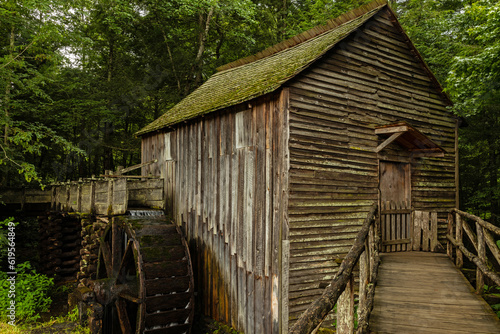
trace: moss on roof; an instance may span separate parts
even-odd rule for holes
[[[329,28],[318,35],[308,39],[296,38],[277,45],[274,52],[268,52],[264,58],[245,58],[238,63],[234,63],[227,69],[213,75],[205,83],[160,117],[136,133],[136,135],[141,135],[201,116],[220,109],[241,103],[274,91],[291,78],[299,73],[332,48],[340,41],[354,31],[386,5],[385,0],[376,0],[371,3],[331,21],[338,24],[335,28]],[[308,35],[308,31],[298,36]],[[283,44],[289,47],[281,48]]]

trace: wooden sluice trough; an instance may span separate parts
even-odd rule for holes
[[[49,210],[85,213],[91,213],[97,215],[118,215],[125,214],[129,208],[147,208],[164,209],[165,205],[163,187],[164,183],[163,179],[155,178],[131,179],[124,177],[117,177],[113,178],[104,178],[73,181],[46,186],[45,189],[23,188],[0,190],[0,200],[6,205],[1,209],[5,214],[21,210],[26,213],[37,213]]]

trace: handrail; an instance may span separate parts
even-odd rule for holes
[[[496,244],[494,239],[490,231],[500,236],[500,228],[493,225],[474,215],[459,210],[455,208],[450,211],[448,218],[448,225],[447,238],[448,242],[447,253],[449,257],[453,260],[453,248],[455,248],[455,257],[456,265],[460,270],[463,265],[463,254],[476,265],[476,289],[477,293],[482,293],[484,284],[484,275],[488,276],[496,284],[500,286],[500,278],[499,274],[489,269],[487,262],[486,245],[487,245],[496,261],[500,266],[500,251]],[[472,243],[477,255],[468,250],[463,243],[464,232]],[[476,226],[476,234],[474,234],[473,229],[467,224],[467,219],[474,221]]]
[[[310,333],[321,324],[328,314],[334,307],[343,293],[348,293],[352,294],[346,298],[353,301],[352,274],[355,265],[360,259],[360,304],[359,311],[364,324],[357,329],[359,333],[366,333],[359,329],[366,328],[365,321],[367,323],[373,304],[374,282],[374,277],[376,279],[379,260],[378,252],[379,242],[379,234],[374,226],[375,216],[378,208],[377,204],[373,204],[361,228],[356,237],[353,245],[347,255],[342,262],[337,273],[330,283],[325,289],[321,297],[314,301],[300,317],[291,329],[289,333],[294,334],[306,334]],[[353,306],[351,304],[347,326],[353,328]],[[341,333],[345,331],[337,327],[337,333]]]

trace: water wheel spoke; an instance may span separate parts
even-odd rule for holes
[[[127,291],[123,291],[119,293],[119,296],[124,299],[128,300],[134,303],[138,304],[142,303],[143,300],[142,299],[135,296]]]
[[[101,251],[107,275],[108,279],[109,278],[113,276],[112,265],[112,260],[111,251],[109,246],[106,242],[102,242],[101,245]]]
[[[120,266],[118,272],[118,280],[124,282],[126,279],[127,273],[127,269],[129,269],[129,266],[132,265],[134,266],[134,277],[135,275],[135,262],[133,250],[133,241],[129,240],[126,247],[124,254],[120,262]]]
[[[132,326],[131,326],[126,307],[126,302],[122,299],[120,299],[115,302],[120,325],[123,334],[132,334],[133,332]]]
[[[116,222],[113,222],[112,227],[112,234],[111,238],[112,246],[112,267],[114,275],[112,276],[117,276],[122,258],[122,253],[123,235],[122,230]]]

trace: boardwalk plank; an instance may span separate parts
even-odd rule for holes
[[[382,262],[380,267],[378,283],[376,289],[373,313],[370,319],[370,331],[377,333],[500,333],[500,321],[485,301],[479,296],[474,293],[474,289],[460,271],[456,269],[446,255],[424,252],[402,252],[400,253],[389,253],[381,255]]]

